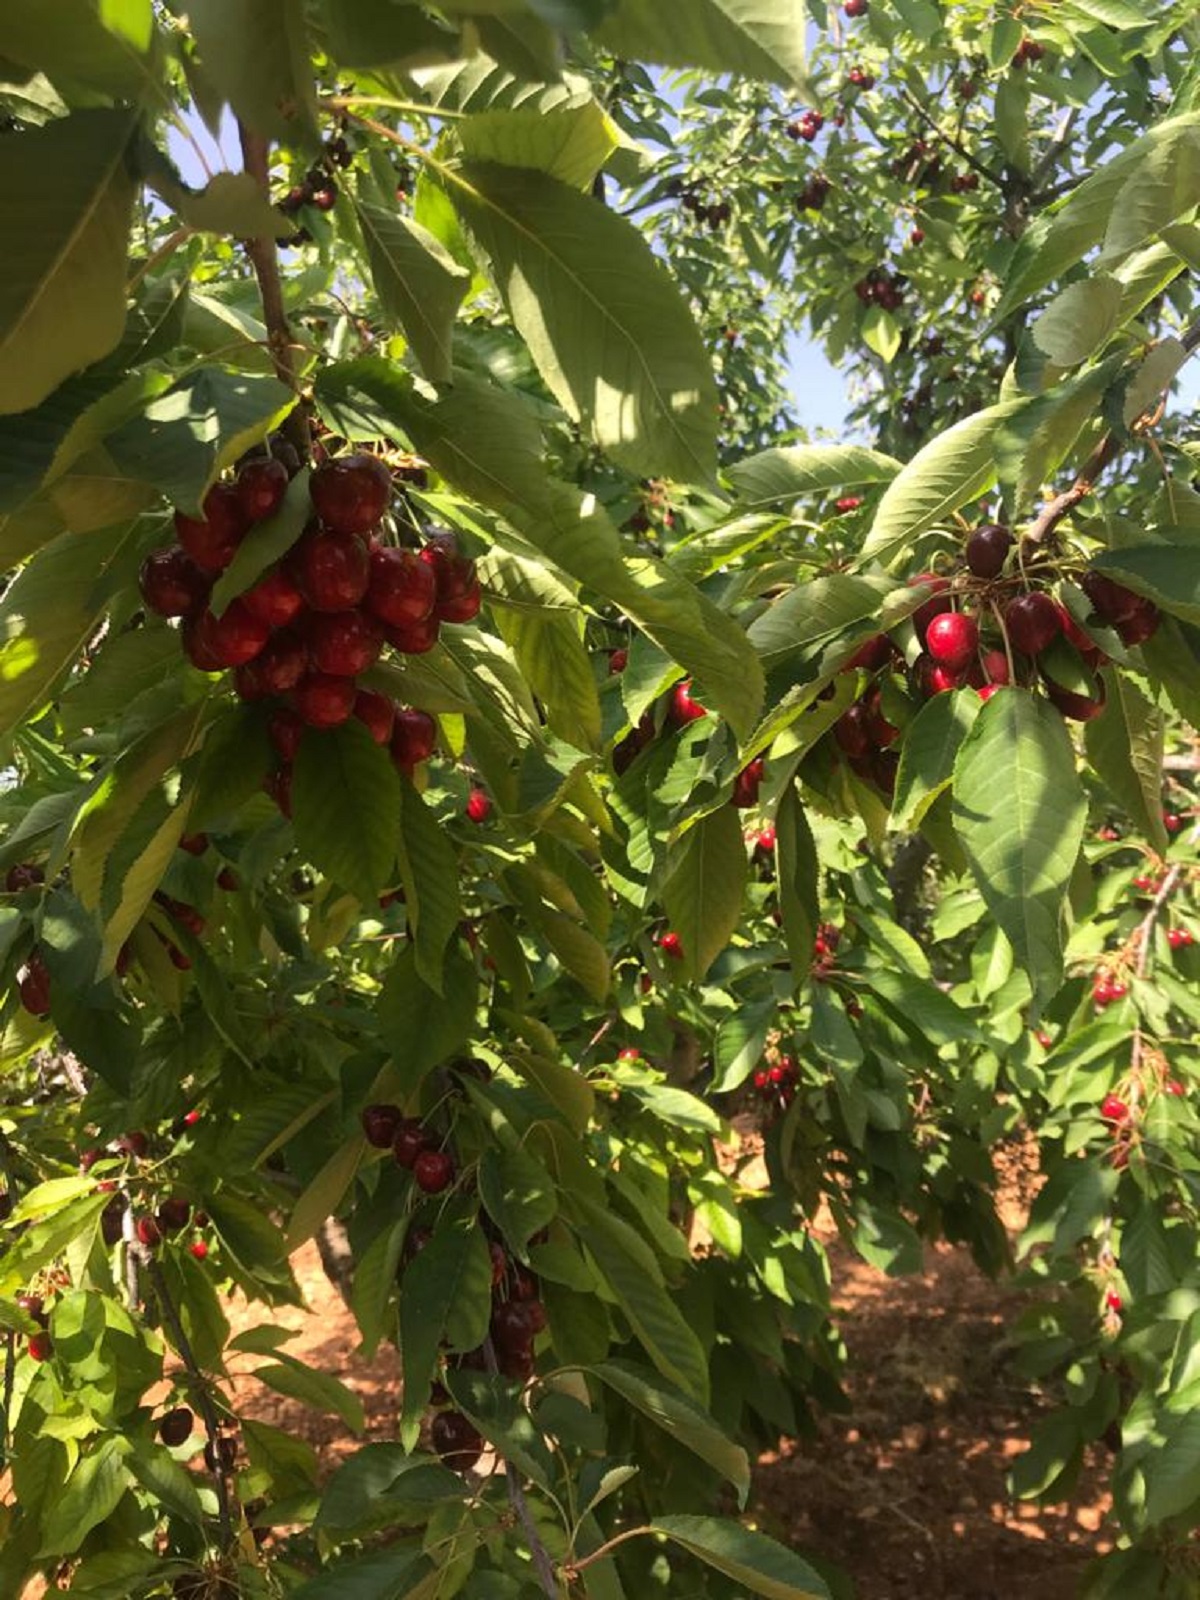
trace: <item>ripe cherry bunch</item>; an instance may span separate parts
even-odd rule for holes
[[[865,641],[847,663],[846,670],[862,668],[876,674],[886,667],[906,668],[909,692],[921,702],[948,690],[972,686],[984,700],[1006,685],[1038,686],[1064,717],[1085,722],[1101,714],[1107,696],[1098,670],[1110,661],[1088,629],[1113,629],[1127,648],[1151,638],[1162,618],[1155,604],[1091,568],[1078,575],[1078,585],[1091,608],[1085,628],[1045,584],[1059,572],[1056,564],[1035,548],[1018,553],[1010,529],[996,522],[977,527],[967,539],[959,569],[951,575],[927,572],[908,579],[910,585],[925,588],[929,597],[911,614],[912,644],[906,656],[898,641],[882,633]],[[882,713],[880,685],[875,681],[835,724],[834,737],[854,770],[891,792],[897,758],[890,748],[899,732]]]
[[[358,687],[357,679],[377,661],[386,644],[402,654],[422,654],[435,645],[441,624],[468,622],[478,614],[481,596],[474,562],[460,554],[452,534],[438,532],[418,550],[383,543],[377,534],[391,504],[392,478],[384,462],[366,454],[326,460],[308,480],[313,515],[286,556],[217,613],[210,604],[215,579],[231,564],[250,528],[276,514],[288,489],[288,469],[272,456],[246,462],[234,481],[215,484],[205,496],[201,519],[175,512],[178,544],[153,552],[143,564],[139,583],[146,606],[161,616],[182,619],[182,646],[192,663],[206,673],[233,670],[236,693],[245,701],[277,701],[269,731],[281,763],[268,785],[284,814],[290,814],[291,767],[307,729],[329,729],[357,717],[378,743],[389,745],[396,765],[409,774],[435,749],[436,725],[426,712],[399,707],[384,695]]]
[[[692,696],[692,679],[686,678],[675,685],[666,701],[665,709],[656,717],[654,710],[645,712],[639,722],[615,747],[612,756],[614,771],[621,777],[641,752],[654,742],[661,727],[669,731],[679,731],[709,716],[708,708]],[[757,805],[761,785],[765,775],[765,758],[760,755],[753,758],[735,775],[731,802],[737,809],[748,809]],[[628,653],[614,650],[609,656],[610,673],[624,670]],[[613,656],[620,662],[614,665]]]
[[[798,1082],[798,1070],[795,1060],[787,1055],[780,1055],[777,1060],[755,1071],[753,1081],[755,1090],[766,1107],[785,1109],[791,1104],[796,1094]]]

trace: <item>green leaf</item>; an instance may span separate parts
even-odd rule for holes
[[[518,108],[478,113],[456,124],[455,132],[466,156],[471,161],[497,162],[503,165],[537,169],[577,189],[586,190],[619,142],[616,127],[596,99],[589,99],[581,105],[563,105],[548,111]]]
[[[309,735],[301,742],[294,765],[293,796],[294,824],[298,845],[309,861],[368,905],[394,880],[401,780],[386,750],[376,743],[364,725],[353,719],[340,727]]]
[[[691,979],[701,979],[728,943],[740,921],[747,870],[747,861],[739,811],[732,806],[723,806],[705,816],[687,832],[671,856],[669,874],[661,890],[669,922],[682,941],[682,970]]]
[[[354,1435],[361,1434],[366,1426],[362,1401],[332,1374],[316,1370],[293,1358],[282,1355],[277,1363],[254,1369],[254,1378],[276,1392],[315,1408],[338,1415]]]
[[[109,354],[120,340],[126,320],[125,276],[134,184],[126,159],[135,119],[126,111],[88,109],[0,142],[0,190],[5,196],[6,232],[5,270],[0,285],[0,414],[17,412],[38,404],[71,374]]]
[[[522,1260],[526,1259],[529,1239],[552,1221],[557,1214],[558,1206],[555,1184],[542,1164],[521,1147],[510,1149],[487,1148],[481,1158],[478,1175],[480,1200],[511,1248]]]
[[[888,366],[899,352],[902,344],[902,331],[897,319],[883,307],[872,305],[864,314],[861,330],[863,341]]]
[[[695,1516],[660,1516],[653,1519],[650,1526],[753,1593],[769,1600],[830,1600],[830,1591],[817,1573],[785,1547],[764,1535],[744,1529],[734,1522]]]
[[[461,1497],[462,1477],[428,1458],[410,1455],[400,1444],[376,1443],[359,1448],[330,1478],[316,1520],[316,1528],[339,1531],[365,1530],[374,1525],[396,1520],[396,1507]]]
[[[111,1516],[131,1481],[126,1459],[130,1446],[120,1437],[108,1436],[80,1460],[47,1515],[43,1525],[39,1557],[74,1553],[89,1532]]]
[[[555,397],[619,464],[636,473],[707,483],[715,474],[717,396],[708,355],[686,305],[667,271],[632,225],[592,199],[543,174],[485,163],[467,163],[448,191],[456,209],[488,258],[513,320]]]
[[[696,66],[793,87],[806,84],[806,68],[804,46],[809,17],[802,0],[774,0],[768,8],[754,0],[693,0],[685,11],[667,10],[655,0],[620,0],[615,9],[596,31],[596,37],[619,56],[671,66]]]
[[[1104,266],[1119,262],[1178,220],[1187,218],[1200,201],[1200,126],[1165,144],[1158,142],[1150,147],[1135,169],[1129,173],[1115,198],[1097,265]]]
[[[362,1338],[360,1352],[367,1361],[374,1356],[384,1332],[384,1321],[388,1302],[395,1283],[408,1221],[407,1217],[401,1217],[382,1230],[356,1261],[350,1304]]]
[[[365,1142],[361,1134],[356,1133],[339,1145],[300,1195],[289,1220],[287,1232],[287,1246],[289,1253],[315,1235],[327,1218],[335,1212],[354,1180],[366,1150]]]
[[[1036,1002],[1048,1000],[1062,982],[1063,920],[1067,890],[1082,841],[1087,804],[1077,774],[1074,753],[1061,716],[1048,702],[1020,689],[1006,687],[985,703],[957,756],[953,789],[953,822],[984,900],[1012,944],[1018,964],[1029,974]]]
[[[1200,545],[1183,543],[1144,545],[1104,552],[1093,558],[1091,565],[1141,594],[1148,596],[1165,609],[1191,622],[1200,622]]]
[[[742,510],[755,510],[783,502],[789,503],[804,495],[889,482],[901,469],[901,463],[890,456],[856,445],[805,445],[770,448],[727,468],[727,476]]]
[[[204,1513],[195,1479],[163,1447],[140,1441],[128,1461],[128,1466],[134,1478],[156,1501],[160,1502],[173,1513],[201,1528],[204,1522]]]
[[[437,1064],[449,1058],[467,1042],[475,1026],[477,980],[474,967],[455,948],[447,959],[442,993],[432,988],[419,976],[412,947],[405,947],[388,970],[377,1002],[376,1013],[382,1038],[390,1050],[404,1094],[411,1093]]]
[[[204,1208],[208,1213],[224,1248],[249,1276],[254,1277],[265,1271],[269,1274],[286,1264],[287,1247],[284,1236],[260,1206],[227,1190],[206,1193]]]
[[[284,0],[189,0],[187,17],[197,44],[204,75],[240,119],[258,134],[298,146],[314,145],[316,137],[316,108],[309,42],[306,35],[303,11]]]
[[[835,572],[800,583],[772,603],[751,625],[748,636],[768,668],[859,621],[878,618],[884,599],[895,588],[891,580]],[[914,608],[921,600],[913,595]],[[851,644],[847,656],[856,648]]]
[[[181,183],[159,182],[155,173],[149,180],[186,225],[195,230],[231,235],[237,239],[286,238],[295,231],[295,223],[272,204],[263,193],[254,177],[246,173],[219,172],[201,190],[192,190]]]
[[[405,903],[413,942],[417,975],[440,994],[443,988],[443,969],[446,945],[460,922],[461,908],[458,887],[458,862],[453,845],[426,802],[410,783],[401,783],[399,868],[406,895]]]
[[[145,57],[151,41],[143,42],[111,24],[112,0],[97,6],[96,0],[6,0],[3,22],[3,54],[6,60],[44,73],[66,92],[84,86],[90,94],[131,101],[153,97],[157,90],[156,77]]]
[[[527,1409],[520,1403],[516,1386],[505,1378],[461,1367],[446,1372],[445,1384],[456,1407],[463,1412],[504,1459],[510,1461],[539,1488],[548,1489],[553,1475],[553,1465],[549,1450]]]
[[[328,35],[330,54],[342,67],[368,67],[444,60],[458,54],[458,35],[408,5],[380,5],[378,0],[321,0],[320,8]]]
[[[461,1351],[479,1347],[487,1333],[491,1307],[491,1264],[486,1239],[472,1217],[443,1221],[427,1246],[416,1255],[403,1274],[400,1293],[400,1348],[403,1378],[403,1402],[400,1423],[402,1441],[410,1451],[417,1440],[442,1339]]]
[[[601,709],[590,657],[584,645],[577,620],[573,616],[551,613],[532,615],[496,607],[500,633],[511,649],[530,689],[545,707],[548,726],[555,735],[581,750],[595,751],[601,742]]]
[[[941,692],[926,702],[905,732],[892,807],[894,826],[908,829],[919,824],[931,805],[951,782],[957,754],[975,719],[982,703],[973,690]]]
[[[1110,668],[1103,675],[1108,696],[1101,715],[1084,726],[1084,743],[1089,760],[1120,806],[1132,817],[1138,832],[1145,835],[1159,852],[1165,854],[1169,842],[1162,818],[1162,787],[1165,726],[1162,713],[1146,698],[1129,674]]]
[[[1061,291],[1032,325],[1032,338],[1037,347],[1057,365],[1065,368],[1074,366],[1088,359],[1105,343],[1118,326],[1123,286],[1114,278],[1101,276],[1071,284]]]
[[[861,560],[885,562],[898,555],[914,538],[987,490],[996,479],[995,438],[1000,425],[1017,414],[1029,401],[1025,398],[1006,401],[966,417],[925,445],[890,484],[883,496],[861,554]]]
[[[448,381],[451,375],[451,338],[456,312],[470,285],[470,273],[457,263],[436,237],[417,222],[364,201],[356,201],[356,212],[366,249],[371,275],[385,316],[404,331],[426,376],[433,381]]]
[[[711,1417],[682,1392],[665,1384],[650,1371],[629,1362],[613,1360],[601,1363],[591,1369],[597,1377],[681,1445],[701,1458],[736,1489],[740,1506],[744,1507],[750,1487],[750,1468],[746,1451],[735,1444],[716,1426]]]
[[[634,1236],[640,1249],[632,1254],[629,1229],[606,1211],[576,1194],[571,1199],[587,1219],[582,1241],[657,1371],[705,1406],[709,1399],[709,1379],[707,1359],[695,1333],[661,1283],[647,1272],[647,1260],[654,1262],[639,1236]]]
[[[232,561],[214,585],[209,604],[216,615],[221,616],[231,600],[254,586],[262,576],[288,552],[299,538],[312,515],[312,505],[308,490],[309,475],[306,470],[297,474],[288,485],[283,502],[272,517],[251,527],[238,547]]]
[[[753,1004],[740,1004],[735,1012],[721,1022],[718,1028],[714,1048],[714,1074],[710,1089],[711,1094],[726,1094],[740,1086],[759,1063],[769,1031],[778,1021],[778,1006],[773,996]],[[810,937],[807,946],[811,960],[812,941]],[[815,901],[815,878],[811,885]]]
[[[797,788],[791,784],[781,797],[775,816],[778,889],[783,930],[796,987],[803,982],[811,965],[819,915],[819,867],[815,843]]]

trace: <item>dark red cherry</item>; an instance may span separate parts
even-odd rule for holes
[[[984,579],[995,578],[1002,569],[1013,541],[1010,531],[1002,524],[986,524],[976,529],[968,538],[965,549],[966,564],[974,576]]]
[[[237,490],[233,484],[218,483],[209,490],[202,503],[203,519],[192,518],[179,511],[175,512],[174,522],[179,542],[200,568],[214,574],[224,570],[230,563],[246,532],[248,525]]]
[[[399,1107],[391,1104],[372,1104],[364,1108],[361,1115],[361,1120],[365,1138],[370,1145],[376,1148],[385,1149],[391,1148],[398,1128],[403,1120],[402,1113]]]
[[[1061,633],[1061,620],[1057,606],[1050,596],[1041,592],[1022,594],[1008,604],[1003,616],[1004,623],[1011,645],[1026,655],[1035,656],[1048,647]]]
[[[361,690],[356,694],[352,715],[364,724],[377,744],[387,745],[392,736],[395,713],[394,703],[386,696],[372,691]]]
[[[400,653],[414,655],[427,653],[438,641],[440,622],[437,614],[432,614],[423,621],[403,628],[385,626],[385,636],[389,644]]]
[[[318,527],[305,533],[288,558],[288,573],[310,606],[319,612],[338,612],[351,609],[359,604],[366,593],[370,572],[370,559],[366,544],[361,539]]]
[[[434,1418],[430,1430],[430,1440],[432,1448],[448,1467],[461,1472],[469,1471],[478,1462],[483,1450],[483,1440],[473,1425],[459,1411],[440,1411]]]
[[[247,522],[252,524],[265,520],[273,515],[282,503],[289,481],[289,475],[282,461],[271,458],[258,458],[249,462],[240,470],[236,482],[236,490],[241,509]]]
[[[391,497],[391,476],[383,462],[369,455],[358,454],[326,462],[312,473],[309,486],[312,503],[325,526],[335,533],[345,535],[363,534],[371,530],[380,520],[389,506]]]
[[[301,680],[292,693],[292,702],[301,719],[311,727],[325,729],[340,725],[352,715],[356,693],[355,685],[352,678],[314,673]]]
[[[314,668],[319,672],[337,676],[353,677],[366,670],[376,661],[383,647],[383,633],[379,623],[359,609],[341,612],[325,612],[310,618],[306,630],[306,640]]]
[[[144,602],[148,609],[163,617],[183,617],[196,614],[206,606],[212,583],[211,575],[205,573],[181,545],[152,552],[143,562],[139,576],[139,588]]]
[[[433,567],[411,551],[377,545],[370,553],[370,577],[365,604],[372,613],[391,627],[406,628],[423,622],[432,615],[437,597],[437,579]]]
[[[390,746],[392,757],[397,766],[409,772],[417,765],[431,757],[436,747],[437,725],[434,718],[424,711],[410,708],[398,708],[395,713],[394,723]]]
[[[272,628],[286,626],[304,609],[304,600],[299,590],[284,570],[278,567],[271,570],[239,598],[248,611]]]

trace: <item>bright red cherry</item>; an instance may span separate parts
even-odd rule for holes
[[[1025,655],[1036,656],[1048,647],[1061,633],[1061,620],[1057,606],[1050,596],[1040,591],[1017,596],[1005,609],[1003,620],[1011,644]]]
[[[1130,1112],[1129,1106],[1118,1095],[1110,1093],[1103,1098],[1100,1107],[1100,1114],[1103,1119],[1110,1122],[1122,1122],[1129,1118]]]
[[[1180,949],[1190,947],[1194,942],[1194,936],[1188,928],[1176,927],[1169,930],[1168,935],[1168,942],[1171,949]]]
[[[1009,530],[1001,524],[986,524],[974,530],[967,540],[965,554],[967,566],[974,576],[984,579],[997,577],[1004,565],[1013,541]]]
[[[161,1231],[157,1222],[154,1218],[147,1216],[141,1216],[136,1219],[135,1229],[136,1235],[140,1243],[147,1248],[152,1249],[161,1242]]]
[[[393,627],[404,628],[423,622],[432,615],[438,596],[437,576],[433,567],[412,551],[376,545],[370,552],[370,576],[365,605],[377,618]]]
[[[862,497],[853,495],[841,497],[834,502],[834,512],[840,515],[852,513],[861,507],[863,503]]]
[[[1169,1079],[1166,1085],[1166,1092],[1174,1097],[1185,1097],[1187,1093],[1186,1085],[1181,1081],[1177,1079]]]
[[[50,976],[40,953],[35,950],[29,955],[24,974],[18,981],[18,994],[22,1007],[34,1017],[43,1018],[49,1015],[51,1007],[51,987]]]
[[[947,612],[933,617],[926,630],[926,649],[935,662],[956,671],[965,667],[977,650],[979,637],[978,627],[974,619],[959,612]]]
[[[287,470],[281,461],[271,458],[260,458],[248,462],[239,472],[236,482],[236,491],[242,512],[247,522],[252,524],[265,520],[274,514],[282,503],[289,481]]]
[[[757,804],[759,791],[765,768],[764,758],[760,756],[755,758],[736,775],[731,803],[738,808],[747,808]]]
[[[304,608],[304,600],[299,590],[284,570],[278,567],[269,572],[239,598],[249,612],[272,628],[282,627],[291,622]]]
[[[209,490],[202,503],[203,519],[192,518],[179,511],[175,511],[174,522],[179,542],[197,565],[205,571],[214,574],[224,570],[230,563],[246,532],[248,525],[237,490],[233,484],[218,483]]]
[[[1119,1293],[1111,1289],[1105,1293],[1105,1306],[1111,1312],[1119,1314],[1123,1310],[1124,1304],[1122,1297]]]
[[[254,659],[262,651],[270,636],[270,628],[248,610],[240,599],[233,599],[219,618],[207,609],[195,619],[195,633],[196,649],[204,658],[216,661],[221,669],[236,668]]]
[[[370,559],[367,546],[361,539],[319,527],[306,532],[288,558],[288,573],[310,606],[319,612],[337,612],[350,610],[361,602],[367,590],[370,574]]]
[[[682,959],[684,953],[680,935],[674,931],[666,931],[656,941],[663,954],[673,959]]]
[[[758,850],[769,853],[774,851],[776,844],[776,830],[771,824],[759,830],[755,838],[755,845]]]
[[[41,1362],[50,1359],[53,1353],[53,1342],[49,1333],[44,1331],[40,1331],[29,1338],[27,1348],[29,1355],[35,1360]]]
[[[313,472],[309,486],[312,503],[325,526],[337,534],[348,535],[365,534],[378,523],[388,508],[391,498],[391,476],[386,466],[374,456],[357,454],[324,463]]]
[[[1113,1002],[1116,997],[1113,984],[1108,979],[1100,978],[1093,983],[1092,995],[1096,1007],[1103,1009]]]
[[[417,765],[431,757],[436,747],[437,725],[433,717],[426,712],[411,708],[396,708],[391,743],[392,757],[397,766],[409,772]]]
[[[672,693],[668,720],[676,727],[681,727],[708,715],[707,708],[692,697],[692,680],[688,678],[675,685]]]
[[[641,1059],[641,1053],[639,1049],[635,1047],[626,1047],[618,1051],[617,1061],[635,1061]]]
[[[1162,814],[1162,820],[1164,827],[1168,834],[1173,835],[1179,832],[1184,824],[1184,819],[1177,813],[1165,810]]]
[[[448,1152],[437,1150],[424,1150],[416,1159],[412,1169],[417,1186],[426,1194],[442,1193],[451,1183],[455,1175],[455,1167],[453,1159]]]
[[[440,620],[437,614],[433,613],[422,622],[413,624],[404,628],[385,627],[385,636],[388,643],[400,653],[414,655],[426,653],[436,645],[439,636]]]
[[[288,763],[294,761],[299,745],[307,724],[297,713],[289,708],[281,707],[272,714],[268,728],[270,739],[281,759]]]
[[[982,652],[981,663],[986,680],[993,686],[1007,685],[1011,680],[1010,668],[1008,658],[1003,650],[991,649]]]
[[[203,610],[208,601],[212,579],[179,544],[155,551],[143,561],[139,576],[139,588],[146,607],[158,615],[165,617],[186,617]]]
[[[468,819],[477,824],[485,823],[492,813],[493,805],[491,798],[483,789],[473,788],[467,800],[465,810]]]
[[[843,11],[848,18],[855,19],[866,15],[869,11],[869,0],[844,0]]]
[[[351,610],[337,613],[322,613],[310,618],[306,630],[306,639],[313,664],[317,671],[336,676],[353,677],[366,670],[377,660],[383,646],[383,633],[380,625],[363,611]]]
[[[359,690],[355,697],[352,715],[366,726],[376,744],[387,745],[392,735],[395,711],[394,704],[387,696],[371,691]]]
[[[350,677],[313,673],[301,680],[292,693],[293,704],[301,719],[311,727],[325,729],[340,725],[352,715],[356,694],[355,684]]]
[[[198,1261],[202,1261],[206,1259],[209,1253],[209,1248],[207,1243],[201,1239],[193,1242],[187,1247],[190,1255]]]

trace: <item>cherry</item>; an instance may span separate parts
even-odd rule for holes
[[[325,729],[340,725],[352,715],[357,691],[351,678],[315,673],[307,676],[294,689],[292,697],[295,710],[308,726]]]
[[[27,1348],[29,1355],[35,1360],[41,1362],[50,1359],[53,1353],[53,1342],[49,1333],[45,1331],[39,1331],[29,1338]]]
[[[1171,1079],[1167,1081],[1166,1088],[1167,1093],[1175,1097],[1185,1097],[1187,1093],[1187,1089],[1184,1083],[1177,1079]]]
[[[476,824],[482,824],[487,821],[492,812],[493,803],[489,795],[483,789],[473,788],[468,798],[465,807],[465,812],[469,820]]]
[[[189,1202],[181,1196],[172,1196],[162,1201],[157,1212],[157,1220],[161,1228],[166,1232],[178,1232],[187,1225],[191,1217],[191,1208]]]
[[[1043,681],[1048,698],[1064,716],[1077,721],[1087,722],[1100,715],[1106,705],[1106,694],[1103,679],[1095,678],[1095,696],[1091,697],[1065,689],[1047,678]]]
[[[184,652],[193,665],[202,672],[216,672],[224,670],[224,664],[216,654],[211,641],[211,626],[201,626],[206,618],[214,620],[210,611],[206,610],[185,620],[181,631]]]
[[[194,1415],[188,1407],[177,1407],[165,1413],[159,1421],[158,1434],[163,1445],[174,1448],[183,1444],[191,1437],[194,1427]]]
[[[8,892],[15,893],[43,884],[45,880],[44,870],[41,866],[31,863],[17,863],[8,869],[5,878],[5,886]]]
[[[141,1216],[136,1219],[135,1229],[136,1235],[140,1243],[148,1249],[152,1249],[161,1243],[162,1235],[157,1222],[154,1218],[147,1216]]]
[[[1120,1097],[1111,1093],[1104,1097],[1100,1106],[1100,1114],[1103,1119],[1110,1122],[1122,1122],[1128,1119],[1130,1115],[1130,1108]]]
[[[395,705],[387,696],[372,691],[360,690],[355,697],[352,716],[364,724],[377,744],[386,745],[392,737]]]
[[[1123,1309],[1124,1303],[1121,1295],[1114,1290],[1110,1289],[1105,1293],[1105,1306],[1111,1312],[1119,1314]]]
[[[932,618],[926,630],[926,649],[934,661],[953,670],[959,670],[965,667],[977,650],[979,639],[978,626],[974,620],[960,612],[946,612]]]
[[[204,1240],[196,1240],[187,1246],[190,1255],[198,1261],[202,1261],[206,1259],[209,1253],[209,1248],[207,1244]]]
[[[1167,938],[1170,948],[1177,949],[1190,947],[1194,942],[1194,937],[1190,930],[1182,927],[1177,927],[1169,930]]]
[[[383,646],[383,633],[378,623],[361,610],[349,610],[344,612],[319,614],[309,619],[306,634],[309,652],[316,670],[332,675],[352,677],[367,670],[378,658]]]
[[[679,728],[708,715],[707,708],[692,697],[692,679],[686,678],[676,685],[672,691],[668,719],[673,726]]]
[[[447,1151],[426,1149],[416,1157],[412,1170],[417,1186],[426,1194],[442,1193],[450,1184],[455,1176],[455,1163]]]
[[[249,669],[266,694],[280,695],[296,687],[306,673],[309,663],[308,652],[303,641],[294,632],[280,630],[273,635],[259,657],[252,662]]]
[[[41,1295],[30,1293],[25,1293],[17,1296],[14,1303],[28,1316],[45,1327],[48,1322],[48,1316],[44,1308],[44,1301]]]
[[[1101,978],[1096,980],[1093,985],[1092,994],[1096,1007],[1102,1009],[1112,1003],[1116,996],[1113,984],[1106,979]]]
[[[361,1122],[365,1138],[372,1147],[382,1149],[391,1148],[399,1127],[403,1120],[400,1108],[391,1104],[372,1104],[364,1108],[361,1114]]]
[[[853,758],[863,758],[870,754],[873,744],[869,729],[869,712],[864,702],[860,701],[849,707],[833,725],[833,737],[845,754]]]
[[[732,804],[738,808],[748,808],[757,804],[760,784],[763,778],[765,767],[764,758],[760,756],[755,758],[736,775],[732,797]]]
[[[195,637],[197,648],[206,658],[217,662],[219,668],[236,668],[254,659],[266,645],[270,632],[268,625],[252,614],[240,599],[233,600],[219,618],[206,608],[195,620]]]
[[[997,683],[988,683],[980,686],[976,691],[980,700],[986,702],[999,692],[1004,685]]]
[[[1116,624],[1129,621],[1137,612],[1143,603],[1142,597],[1114,581],[1102,572],[1089,570],[1081,579],[1080,586],[1090,602],[1095,613],[1105,622]]]
[[[684,953],[681,939],[679,933],[672,931],[667,931],[660,936],[656,942],[663,954],[670,958],[678,960],[683,958]]]
[[[391,738],[391,755],[397,766],[410,773],[417,764],[431,758],[436,747],[437,725],[433,717],[425,711],[409,708],[398,708],[395,713],[394,726]]]
[[[430,1440],[432,1448],[448,1467],[461,1472],[469,1471],[478,1462],[483,1450],[483,1439],[467,1418],[458,1411],[441,1411],[434,1417],[430,1431]]]
[[[874,672],[886,665],[891,658],[893,646],[889,637],[885,634],[877,634],[867,639],[855,652],[846,663],[844,670],[848,671],[859,668]]]
[[[390,474],[385,464],[373,456],[358,454],[323,463],[312,475],[309,486],[311,501],[325,526],[335,534],[354,535],[366,533],[378,523],[390,504],[392,487]]]
[[[981,659],[981,665],[985,678],[990,685],[997,686],[1008,684],[1011,680],[1009,660],[1004,651],[999,649],[990,649],[983,652]]]
[[[421,550],[420,559],[428,565],[434,573],[436,585],[435,615],[442,621],[460,623],[472,620],[478,613],[481,603],[481,591],[474,562],[458,553],[449,540],[439,540],[431,543]]]
[[[608,670],[610,675],[615,675],[624,671],[628,663],[628,650],[624,648],[612,649],[608,654]]]
[[[834,512],[840,515],[848,514],[860,508],[863,503],[862,497],[850,495],[841,497],[834,502]]]
[[[493,1340],[498,1349],[506,1350],[525,1349],[531,1345],[538,1329],[533,1311],[534,1306],[542,1315],[544,1327],[544,1313],[539,1301],[534,1300],[510,1300],[498,1306],[493,1313],[490,1326]]]
[[[398,1165],[407,1170],[412,1170],[419,1156],[434,1148],[434,1136],[424,1123],[414,1118],[401,1118],[397,1125],[391,1144],[394,1157]]]
[[[322,612],[346,611],[358,605],[366,593],[370,575],[370,558],[366,544],[361,539],[318,527],[305,532],[288,559],[288,573],[312,609]]]
[[[282,503],[289,481],[289,475],[282,461],[271,458],[260,458],[249,461],[241,468],[236,480],[236,492],[242,513],[248,523],[260,522],[272,516]]]
[[[625,1047],[618,1051],[617,1058],[618,1061],[637,1061],[641,1059],[641,1051],[636,1047]]]
[[[182,617],[192,615],[206,607],[211,587],[211,578],[179,544],[150,553],[142,564],[139,575],[139,589],[146,607],[155,614],[165,617]]]
[[[925,240],[926,236],[924,230],[918,226],[913,228],[910,232],[909,237],[909,242],[912,247],[919,247]]]
[[[1008,604],[1003,616],[1004,625],[1012,645],[1026,655],[1036,656],[1048,647],[1061,633],[1061,620],[1057,606],[1048,594],[1033,592],[1018,596]]]
[[[169,960],[178,971],[189,971],[192,966],[191,959],[176,945],[169,941],[164,941]]]
[[[776,831],[773,825],[768,825],[759,831],[755,837],[755,845],[756,849],[768,854],[774,851],[776,844]]]
[[[433,612],[438,596],[438,583],[434,567],[411,551],[377,545],[370,553],[370,574],[365,603],[369,610],[382,621],[394,627],[405,628],[425,621]]]
[[[28,958],[24,974],[18,981],[18,994],[22,1007],[34,1017],[44,1018],[49,1015],[51,1007],[51,987],[50,976],[40,952],[34,950]]]
[[[199,568],[210,573],[219,573],[229,565],[246,532],[248,524],[235,485],[218,483],[209,490],[202,503],[203,519],[194,519],[177,510],[174,517],[176,533],[180,543]]]
[[[427,653],[438,641],[440,622],[439,616],[435,612],[422,622],[403,628],[389,627],[385,628],[385,636],[389,644],[400,653],[413,655]]]
[[[234,1471],[237,1459],[237,1444],[235,1439],[227,1436],[222,1436],[217,1439],[215,1449],[212,1441],[206,1444],[204,1450],[204,1459],[209,1471],[227,1473]]]
[[[974,576],[984,579],[996,578],[1003,567],[1013,542],[1011,532],[1002,524],[985,524],[974,530],[966,542],[965,557],[968,568]]]
[[[1169,811],[1163,811],[1162,820],[1165,830],[1172,835],[1178,833],[1184,825],[1184,819],[1177,813]]]
[[[269,572],[240,597],[245,608],[254,616],[272,628],[284,627],[299,614],[304,606],[304,598],[284,569],[276,567]]]
[[[855,19],[866,15],[869,11],[869,0],[844,0],[843,11],[848,18]]]
[[[1141,600],[1138,609],[1127,619],[1115,624],[1123,643],[1128,646],[1134,646],[1147,640],[1156,632],[1161,622],[1161,612],[1153,602],[1148,600]]]
[[[919,640],[924,643],[927,628],[934,617],[951,610],[953,604],[945,591],[949,589],[949,579],[930,573],[922,573],[908,579],[908,587],[925,587],[931,594],[911,615],[912,624]]]

